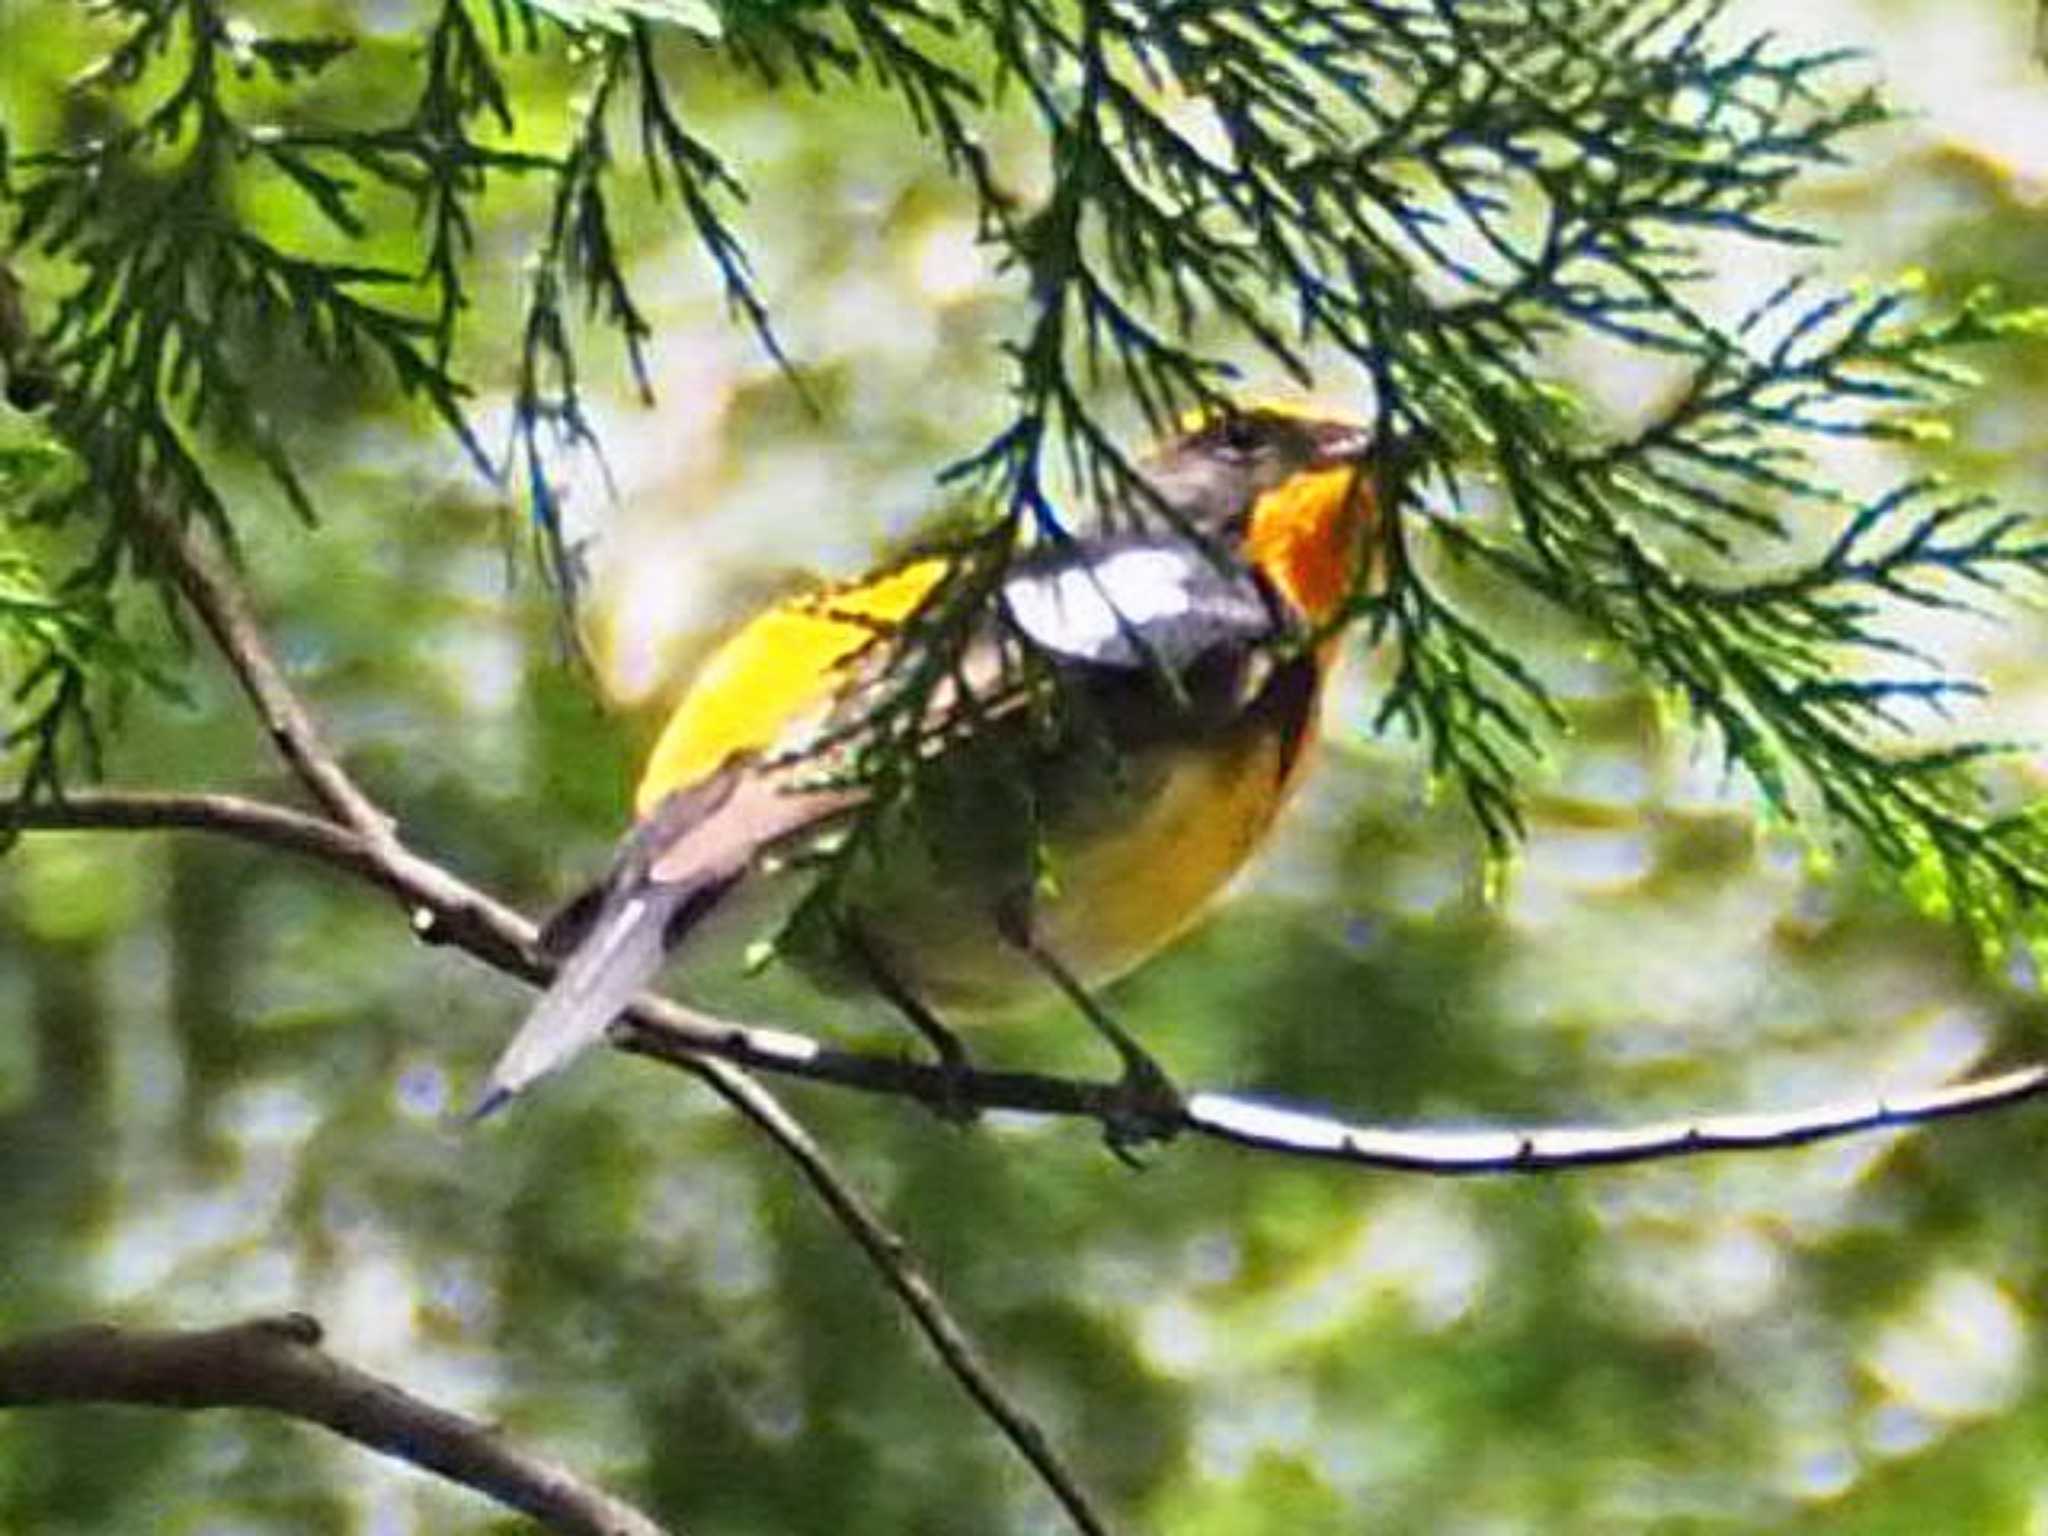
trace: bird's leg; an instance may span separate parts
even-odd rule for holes
[[[904,983],[853,918],[839,918],[840,941],[871,987],[906,1019],[932,1047],[943,1082],[942,1097],[931,1106],[941,1118],[962,1126],[973,1123],[978,1113],[965,1088],[972,1071],[971,1059],[962,1042],[910,988]]]
[[[1119,1056],[1123,1070],[1116,1089],[1114,1106],[1105,1120],[1104,1138],[1113,1154],[1132,1167],[1143,1166],[1133,1149],[1148,1141],[1164,1141],[1178,1134],[1186,1109],[1184,1097],[1155,1059],[1105,1011],[1076,977],[1036,938],[1025,901],[1010,901],[1000,906],[995,919],[1002,937],[1038,965]]]

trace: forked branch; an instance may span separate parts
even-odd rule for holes
[[[259,1408],[326,1428],[353,1441],[466,1485],[566,1536],[666,1536],[665,1528],[631,1505],[585,1482],[564,1467],[511,1445],[490,1426],[432,1404],[323,1350],[321,1325],[308,1315],[290,1312],[206,1330],[164,1331],[90,1325],[27,1337],[0,1346],[0,1408],[112,1402],[178,1409]]]
[[[1176,1130],[1227,1144],[1392,1171],[1451,1176],[1555,1172],[1704,1155],[1777,1149],[1992,1111],[2048,1095],[2048,1064],[2034,1064],[1963,1083],[1769,1114],[1713,1115],[1635,1127],[1539,1127],[1444,1131],[1353,1125],[1321,1112],[1206,1092],[1190,1095]],[[384,889],[413,912],[416,932],[457,946],[507,974],[539,982],[548,970],[532,953],[533,925],[440,867],[413,855],[391,864],[355,834],[300,812],[236,796],[79,792],[60,803],[22,804],[8,813],[21,829],[186,829],[230,836],[310,858]],[[936,1109],[974,1108],[1093,1119],[1105,1125],[1118,1108],[1117,1085],[1021,1072],[970,1070],[958,1076],[921,1063],[836,1050],[805,1036],[742,1024],[646,995],[612,1031],[616,1048],[694,1071],[741,1108],[752,1110],[719,1070],[725,1063],[922,1102]],[[810,1177],[811,1147],[779,1134],[778,1141]],[[946,1323],[918,1318],[937,1344]],[[891,1272],[890,1283],[904,1294],[903,1278]]]

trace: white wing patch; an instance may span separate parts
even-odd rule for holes
[[[1056,656],[1109,667],[1184,669],[1220,645],[1250,647],[1275,636],[1283,623],[1254,573],[1234,562],[1213,560],[1186,541],[1152,538],[1066,548],[1020,568],[1004,586],[1003,599],[1010,623],[1033,644]]]
[[[1157,547],[1136,547],[1113,552],[1091,563],[1076,565],[1045,575],[1026,576],[1009,584],[1004,595],[1012,618],[1028,637],[1056,653],[1129,663],[1139,657],[1131,632],[1190,618],[1194,603],[1193,581],[1199,573],[1197,561],[1182,551]]]

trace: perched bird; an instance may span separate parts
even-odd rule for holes
[[[713,653],[661,732],[636,793],[637,817],[606,876],[549,922],[542,945],[561,961],[555,980],[493,1068],[477,1113],[487,1113],[594,1042],[672,953],[753,940],[822,989],[879,993],[919,1028],[955,1072],[967,1058],[945,1023],[1064,991],[1120,1054],[1128,1116],[1110,1126],[1112,1143],[1148,1135],[1180,1102],[1164,1072],[1091,996],[1179,935],[1263,841],[1300,776],[1333,653],[1330,634],[1355,583],[1375,519],[1367,429],[1285,406],[1203,412],[1138,465],[1159,505],[1147,531],[1047,541],[1010,564],[916,711],[891,792],[858,769],[883,707],[914,660],[896,643],[963,566],[934,556],[780,602],[756,616]]]

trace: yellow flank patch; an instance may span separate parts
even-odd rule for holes
[[[1353,587],[1364,534],[1374,509],[1370,482],[1352,465],[1341,466],[1298,474],[1261,496],[1253,507],[1243,546],[1244,557],[1278,586],[1285,597],[1315,624],[1332,618]]]
[[[749,622],[711,655],[665,725],[650,756],[635,796],[637,814],[647,816],[669,792],[704,778],[736,753],[768,749],[793,727],[829,704],[845,679],[844,666],[911,616],[946,574],[946,561],[926,558],[857,586],[810,592],[775,605]]]

